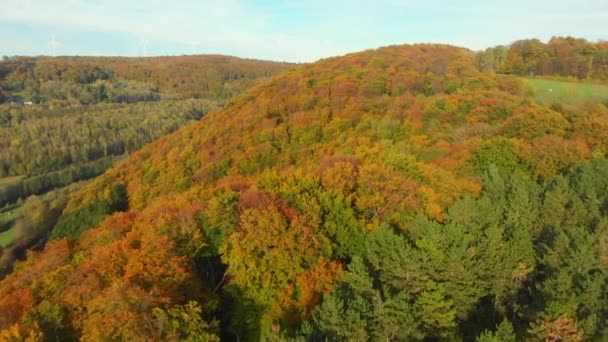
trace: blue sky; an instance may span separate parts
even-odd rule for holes
[[[307,62],[327,57],[393,44],[428,42],[448,43],[477,50],[523,38],[538,38],[545,40],[555,35],[570,35],[593,40],[608,40],[608,0],[549,1],[545,0],[463,0],[441,1],[430,0],[412,1],[384,0],[366,1],[296,0],[292,1],[270,0],[259,1],[247,0],[172,0],[131,1],[127,0],[0,0],[0,55],[49,55],[53,52],[48,44],[52,37],[57,38],[57,55],[114,55],[139,56],[217,53],[252,58],[298,62]]]

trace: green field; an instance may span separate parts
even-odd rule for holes
[[[13,224],[15,220],[24,214],[24,205],[15,203],[0,208],[0,246],[4,247],[10,244],[15,239],[14,229],[9,229],[5,231],[1,231],[2,229],[6,229]],[[69,192],[73,191],[89,181],[79,181],[71,184],[65,187],[52,190],[37,197],[43,200],[50,200],[54,198],[59,191],[67,190]],[[1,181],[5,180],[10,178],[0,178]],[[20,177],[11,177],[11,179],[17,179]]]
[[[12,225],[14,220],[22,214],[23,210],[23,206],[19,205],[13,205],[5,208],[0,209],[0,229],[5,229],[11,225]],[[0,232],[0,246],[4,247],[8,245],[13,241],[14,237],[14,229],[8,229],[8,230]]]
[[[0,246],[3,247],[7,246],[8,245],[13,241],[14,237],[14,229],[10,229],[8,230],[0,233]]]
[[[5,231],[1,231],[3,229],[7,228],[13,224],[14,220],[21,216],[23,214],[24,208],[22,204],[12,204],[0,209],[0,245],[1,247],[5,247],[11,243],[14,239],[14,229],[9,229]],[[47,200],[51,198],[60,190],[65,189],[73,190],[77,188],[87,182],[85,181],[74,183],[64,188],[53,190],[39,196],[38,197],[44,200]],[[6,178],[0,178],[0,181],[4,180]],[[12,178],[18,178],[17,176]]]
[[[581,83],[528,78],[524,81],[529,84],[534,91],[537,101],[544,105],[549,105],[559,103],[564,103],[577,104],[589,102],[603,102],[608,101],[608,85],[592,83]]]
[[[22,214],[23,208],[21,205],[13,205],[6,207],[7,208],[0,209],[0,224],[3,222],[7,222],[12,221]]]

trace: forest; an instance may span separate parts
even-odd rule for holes
[[[74,181],[91,178],[104,172],[112,163],[108,161],[135,151],[145,144],[172,132],[189,123],[199,120],[203,115],[219,106],[216,101],[190,99],[176,101],[146,102],[131,104],[101,104],[75,108],[38,105],[32,108],[20,106],[7,106],[5,114],[7,118],[4,125],[0,127],[0,177],[13,178],[13,182],[0,189],[0,204],[13,203],[19,198],[32,194],[39,194],[60,186],[68,185]]]
[[[292,64],[240,59],[233,57],[214,55],[152,58],[42,57],[20,57],[4,58],[0,65],[0,249],[0,273],[10,268],[15,259],[23,257],[24,249],[43,244],[65,206],[67,193],[85,181],[99,175],[144,145],[193,122],[200,120],[207,112],[221,108],[230,98],[272,75],[291,67]]]
[[[569,78],[570,80],[583,79],[608,80],[608,42],[602,41],[595,43],[580,38],[568,37],[553,37],[546,44],[537,39],[528,39],[517,41],[508,46],[497,46],[478,53],[477,60],[481,70],[487,72],[505,73],[530,76],[538,75],[542,76],[561,77]]]
[[[608,334],[608,96],[549,101],[531,85],[530,75],[549,77],[552,82],[602,82],[606,77],[605,45],[566,37],[544,42],[528,40],[477,53],[467,49],[437,44],[398,45],[369,50],[292,67],[238,94],[221,107],[203,98],[178,103],[188,109],[177,109],[166,99],[167,111],[188,112],[187,122],[141,148],[125,143],[133,136],[112,126],[116,119],[145,114],[152,102],[126,104],[109,100],[87,105],[91,113],[109,113],[79,119],[100,129],[73,134],[60,153],[48,146],[61,139],[35,132],[63,131],[49,116],[51,108],[30,111],[37,124],[18,126],[23,138],[37,137],[45,155],[84,162],[130,152],[100,176],[73,189],[61,189],[46,197],[26,199],[27,213],[18,224],[46,237],[44,245],[28,249],[24,256],[8,252],[0,288],[0,340],[309,341],[604,341]],[[31,173],[56,170],[48,158],[29,160],[14,152],[0,155],[7,176],[16,165]],[[151,129],[164,134],[159,116]],[[188,86],[175,91],[188,98]]]
[[[133,58],[123,57],[5,57],[0,64],[0,92],[5,102],[24,100],[29,100],[34,103],[51,102],[56,103],[67,102],[73,104],[93,104],[102,102],[127,103],[165,99],[199,98],[204,99],[228,99],[255,84],[258,79],[268,77],[290,68],[294,64],[254,60],[218,55],[195,55],[189,56],[146,57]]]
[[[91,57],[33,58],[22,57],[6,58],[0,63],[0,92],[6,104],[0,106],[0,177],[12,177],[0,190],[0,205],[14,202],[19,198],[42,193],[53,188],[98,175],[107,169],[109,157],[124,155],[189,123],[198,120],[209,111],[220,107],[231,97],[243,91],[259,81],[288,68],[289,64],[240,59],[226,56],[197,56],[142,58],[95,58]]]

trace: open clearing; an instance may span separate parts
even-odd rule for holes
[[[540,79],[532,79],[528,78],[524,80],[532,87],[535,92],[537,101],[544,105],[549,105],[557,103],[564,103],[577,104],[589,102],[604,102],[608,101],[608,85],[593,83],[583,83],[559,81]]]
[[[9,230],[2,232],[0,232],[0,246],[3,247],[7,246],[8,245],[13,241],[14,237],[14,229],[9,229]]]

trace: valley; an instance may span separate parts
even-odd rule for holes
[[[2,267],[10,266],[14,258],[8,254],[21,253],[19,240],[44,239],[54,224],[54,220],[39,227],[34,232],[22,229],[16,233],[13,226],[24,219],[23,203],[31,196],[46,202],[55,196],[55,189],[76,189],[83,182],[99,175],[144,145],[200,119],[209,112],[220,108],[233,96],[276,73],[291,68],[290,64],[239,59],[226,56],[209,55],[165,58],[93,58],[85,57],[45,58],[8,57],[0,63],[0,209],[0,244],[4,249],[0,256]]]

